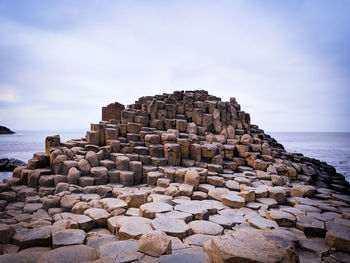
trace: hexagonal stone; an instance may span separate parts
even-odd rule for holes
[[[146,203],[140,206],[140,216],[146,217],[147,218],[154,219],[156,213],[163,213],[168,212],[173,210],[173,208],[171,205],[161,202],[153,202],[149,203]]]
[[[117,232],[120,239],[121,240],[125,240],[133,238],[134,239],[139,239],[143,234],[148,233],[152,231],[152,228],[150,224],[152,220],[145,218],[141,217],[137,217],[131,216],[133,217],[121,217],[117,222],[116,227],[118,230]]]
[[[244,184],[249,186],[251,185],[251,181],[247,178],[246,177],[238,176],[239,177],[235,177],[234,180],[235,181],[240,184]]]
[[[95,223],[93,219],[85,215],[81,215],[77,214],[78,215],[71,215],[70,218],[76,222],[78,223],[79,230],[80,229],[86,231],[88,231],[94,228],[95,227]]]
[[[174,208],[174,209],[181,212],[189,213],[193,215],[194,219],[208,219],[209,215],[207,209],[206,209],[202,206],[194,204],[191,204],[190,202],[188,203],[177,205]]]
[[[98,257],[98,250],[94,248],[84,245],[74,245],[72,246],[68,246],[62,247],[49,251],[45,253],[39,258],[38,263],[65,263],[86,262],[96,260]]]
[[[327,244],[333,247],[334,247],[338,250],[343,251],[349,253],[350,251],[350,227],[334,222],[330,222],[332,223],[327,224],[327,230],[326,237],[325,239]]]
[[[222,195],[222,199],[221,200],[223,204],[228,206],[230,207],[237,208],[244,207],[245,205],[245,200],[244,198],[239,196],[236,194],[224,194],[226,195]]]
[[[142,235],[139,240],[138,245],[139,243],[139,251],[151,256],[156,257],[158,257],[164,254],[171,254],[172,250],[170,237],[165,234],[164,232],[158,231],[152,231],[150,232]]]
[[[258,201],[257,202],[261,203],[268,206],[268,208],[273,208],[278,206],[278,204],[276,200],[271,198],[260,198],[256,200]]]
[[[209,221],[201,220],[197,220],[190,222],[189,225],[193,232],[193,233],[198,234],[214,235],[218,235],[222,234],[223,230],[223,227],[218,224]]]
[[[189,234],[191,230],[189,226],[182,220],[166,217],[160,217],[162,218],[157,218],[153,220],[152,220],[151,224],[154,229],[165,232],[166,234],[177,237],[181,239],[185,237]]]
[[[42,255],[47,252],[51,250],[51,247],[32,247],[30,248],[24,249],[17,253],[18,255],[25,256],[27,260],[27,262],[32,262],[30,261],[37,262]],[[0,262],[2,262],[1,259]]]
[[[131,262],[136,261],[141,258],[143,254],[137,252],[138,248],[138,242],[134,240],[125,240],[121,241],[118,241],[108,242],[104,244],[100,247],[100,259],[105,259],[105,262],[115,262],[116,257],[117,258],[117,262]]]
[[[83,230],[71,229],[67,229],[69,230],[65,230],[57,232],[53,235],[52,240],[52,244],[53,248],[57,248],[63,246],[79,245],[84,243],[86,234]]]
[[[328,252],[330,248],[324,241],[323,239],[302,239],[298,241],[300,248],[302,248],[304,250],[315,252],[322,255],[326,255]]]
[[[220,225],[221,226],[226,229],[231,229],[235,222],[234,218],[232,218],[225,216],[216,214],[214,215],[209,216],[209,221]]]
[[[9,243],[11,239],[15,232],[14,228],[12,226],[4,224],[0,224],[0,244],[4,244]]]
[[[156,218],[165,217],[173,218],[181,220],[185,220],[183,221],[187,222],[191,220],[192,220],[193,216],[191,213],[184,212],[173,210],[175,211],[172,211],[164,213],[156,213]]]
[[[296,227],[301,230],[307,235],[324,237],[326,232],[324,224],[324,222],[320,221],[309,216],[301,215],[297,215]]]
[[[127,204],[124,200],[116,198],[104,198],[98,201],[103,207],[103,208],[109,212],[111,212],[114,210],[121,208],[127,208]]]
[[[22,229],[16,232],[14,236],[12,238],[12,243],[20,247],[20,248],[24,248],[36,246],[49,246],[51,243],[51,231],[50,227],[42,227],[44,228],[28,229]]]
[[[228,194],[230,193],[229,189],[225,188],[218,187],[216,188],[210,189],[208,193],[209,197],[210,197],[216,200],[221,201],[223,195]]]
[[[202,252],[189,252],[191,253],[186,253],[167,255],[163,255],[156,260],[155,263],[171,263],[182,262],[201,263],[210,263],[209,258],[207,254]]]
[[[296,197],[311,197],[315,194],[316,190],[316,187],[311,185],[293,185],[292,189],[291,190],[291,196]]]
[[[200,246],[202,247],[206,241],[212,238],[214,236],[209,235],[199,234],[194,234],[189,236],[185,238],[184,237],[183,243],[189,245]]]
[[[85,209],[84,213],[87,217],[88,216],[94,220],[96,225],[100,227],[104,227],[106,226],[106,222],[109,215],[109,214],[106,210],[99,208],[91,208],[86,210]]]
[[[210,258],[211,262],[289,262],[299,262],[298,255],[296,251],[293,247],[280,244],[278,242],[268,238],[261,234],[261,232],[253,229],[250,230],[246,229],[238,230],[233,233],[215,237],[207,241],[204,245],[204,251],[207,252]]]
[[[288,227],[292,226],[295,224],[296,218],[295,216],[289,213],[278,210],[271,210],[267,212],[266,217],[269,219],[276,221],[276,222],[279,226],[283,226]]]
[[[278,228],[278,226],[276,222],[271,220],[266,219],[262,217],[256,216],[254,216],[248,219],[249,224],[259,229],[274,229]]]

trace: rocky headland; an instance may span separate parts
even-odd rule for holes
[[[0,170],[1,172],[6,171],[13,171],[16,167],[21,166],[25,166],[26,164],[26,163],[20,160],[13,158],[0,158]]]
[[[4,126],[1,126],[0,124],[0,135],[5,134],[13,134],[15,133],[8,128]]]
[[[241,109],[234,97],[227,102],[200,90],[143,97],[127,107],[117,102],[102,108],[102,121],[92,125],[84,138],[61,142],[59,135],[46,137],[46,152],[35,153],[26,166],[17,167],[13,172],[13,176],[0,184],[0,254],[0,262],[183,262],[350,262],[350,188],[344,177],[336,172],[335,168],[324,162],[296,154],[286,152],[283,147],[256,125],[251,124],[250,115]]]

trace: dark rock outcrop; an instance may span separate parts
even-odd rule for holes
[[[13,134],[16,133],[12,131],[8,128],[4,126],[1,126],[0,124],[0,135],[3,134]]]
[[[0,171],[13,171],[16,167],[21,166],[26,166],[26,163],[20,160],[13,158],[0,158]]]

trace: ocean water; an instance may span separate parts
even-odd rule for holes
[[[45,152],[45,137],[52,135],[60,135],[62,142],[75,138],[80,138],[85,136],[86,131],[82,130],[56,131],[14,131],[17,133],[10,135],[0,135],[0,158],[15,158],[26,162],[33,157],[33,152]],[[4,178],[12,176],[12,172],[0,172],[0,183]]]
[[[292,132],[269,132],[269,134],[276,139],[279,143],[283,144],[286,150],[290,152],[301,153],[305,156],[312,157],[326,162],[335,167],[339,173],[343,174],[350,183],[350,133],[320,133],[310,132],[306,133]],[[71,130],[69,131],[16,131],[16,134],[12,135],[0,135],[0,158],[6,157],[11,158],[15,158],[27,162],[32,156],[34,152],[41,152],[45,151],[45,138],[50,135],[54,135],[59,134],[62,142],[75,138],[80,138],[85,136],[86,131],[82,130]],[[0,183],[3,178],[10,177],[12,173],[0,173]]]
[[[315,158],[328,163],[336,168],[337,172],[345,176],[346,180],[350,182],[350,133],[316,132],[267,132],[284,146],[287,152],[301,153],[305,156]]]

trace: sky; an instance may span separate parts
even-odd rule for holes
[[[74,0],[51,1],[1,0],[0,5],[0,124],[16,130],[88,129],[90,124],[101,120],[101,107],[115,101],[126,105],[132,103],[141,96],[168,93],[178,90],[204,89],[226,101],[235,96],[243,110],[250,113],[252,122],[266,131],[326,131],[350,132],[350,0],[273,1],[244,0],[220,1],[168,1],[164,0],[136,1],[104,1]]]

